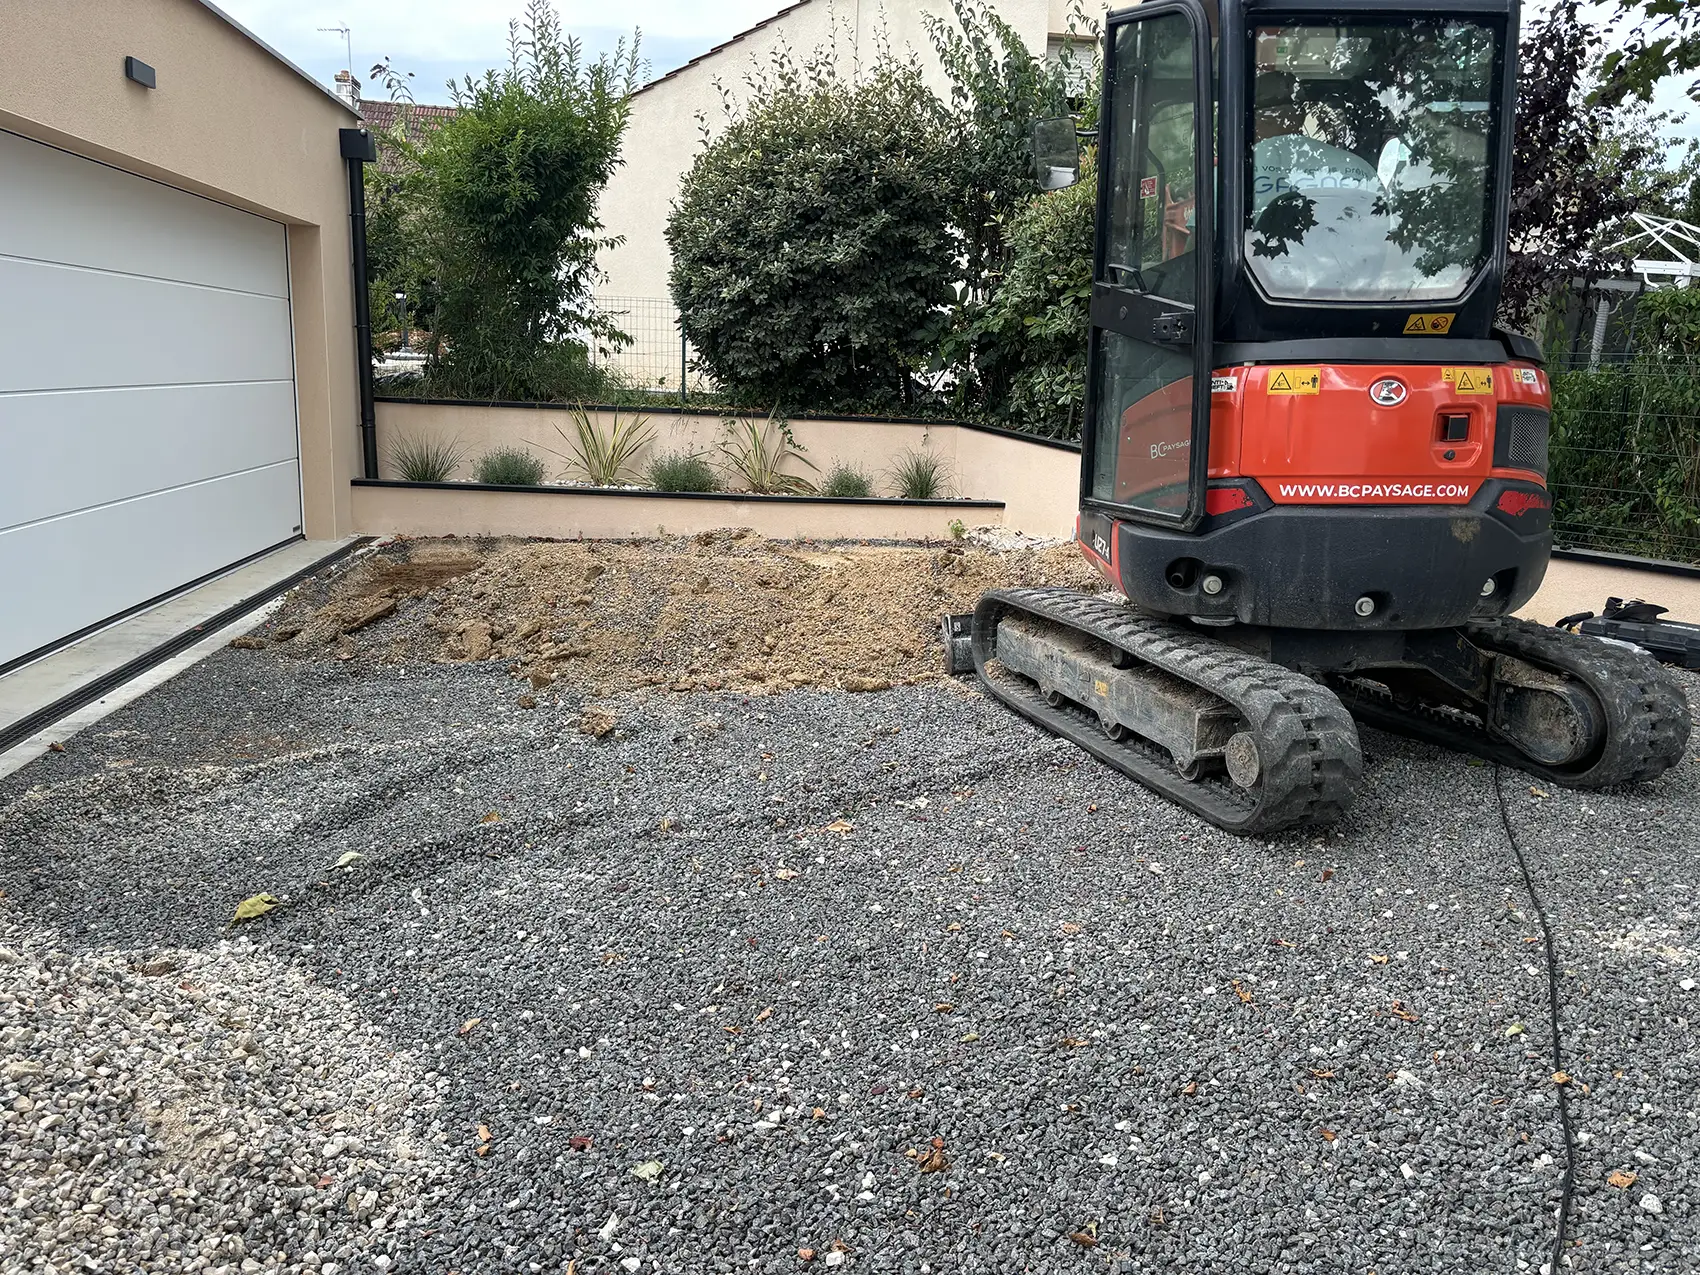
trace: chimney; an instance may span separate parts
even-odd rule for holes
[[[361,104],[358,80],[346,69],[335,74],[335,94],[348,104],[350,108],[358,112]]]

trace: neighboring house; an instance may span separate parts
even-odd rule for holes
[[[612,298],[668,299],[670,260],[664,229],[683,177],[703,144],[699,115],[713,133],[724,125],[720,84],[736,94],[746,73],[764,65],[776,50],[786,47],[800,58],[817,49],[833,49],[843,73],[874,60],[883,46],[900,58],[917,55],[926,78],[942,95],[948,87],[924,25],[928,15],[952,18],[950,0],[802,0],[641,88],[632,100],[623,163],[604,190],[599,210],[607,235],[624,237],[622,244],[602,252],[598,261],[607,278],[603,291]],[[1054,54],[1067,38],[1074,0],[992,0],[995,8],[1035,53]],[[1105,0],[1088,0],[1080,6],[1096,21],[1106,9]]]
[[[377,138],[380,168],[391,172],[398,166],[392,150],[385,145],[386,139],[394,135],[398,128],[409,141],[419,143],[444,122],[457,115],[454,107],[405,102],[361,99],[358,82],[347,71],[339,72],[336,78],[338,95],[349,101],[359,113],[366,126]]]
[[[347,174],[340,135],[359,123],[345,103],[202,0],[0,0],[0,363],[0,673],[111,619],[299,536],[330,539],[352,532],[350,479],[361,471]]]

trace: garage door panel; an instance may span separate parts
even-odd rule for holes
[[[0,665],[8,661],[294,536],[298,505],[298,467],[293,461],[0,532],[0,579],[6,582],[9,604],[0,608]]]
[[[0,396],[0,456],[31,458],[28,466],[0,465],[0,528],[14,527],[57,515],[296,459],[298,451],[291,381],[106,390],[83,390]]]
[[[293,379],[289,304],[285,299],[5,258],[0,259],[0,295],[10,302],[0,306],[0,392],[129,385],[149,385]]]
[[[287,259],[282,250],[284,230],[277,223],[94,163],[13,134],[0,134],[0,244],[7,255],[143,275],[280,297],[288,296]]]

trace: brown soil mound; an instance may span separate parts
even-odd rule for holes
[[[809,547],[727,532],[685,540],[637,543],[501,542],[480,549],[464,541],[417,541],[388,547],[313,597],[296,600],[256,640],[302,654],[332,654],[343,659],[470,661],[501,658],[538,688],[558,680],[600,696],[636,686],[771,691],[807,685],[863,690],[942,677],[937,628],[941,613],[969,610],[987,588],[1049,583],[1091,589],[1099,581],[1071,545],[992,550],[970,544],[933,548]]]

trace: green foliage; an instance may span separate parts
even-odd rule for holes
[[[893,485],[900,497],[915,500],[942,499],[947,493],[950,480],[949,467],[942,457],[928,451],[913,449],[904,453],[895,464],[891,474]]]
[[[1600,95],[1608,103],[1616,104],[1630,97],[1650,100],[1656,87],[1667,75],[1691,73],[1700,68],[1700,0],[1617,0],[1618,26],[1636,23],[1628,38],[1613,42],[1621,45],[1606,56],[1603,67],[1604,79]],[[1700,102],[1700,79],[1687,85],[1688,97]]]
[[[805,449],[797,442],[787,420],[776,411],[760,422],[752,418],[728,418],[723,423],[726,435],[718,445],[734,476],[742,481],[745,490],[757,494],[811,494],[816,489],[807,479],[783,471],[784,463],[792,458],[811,469],[818,468],[802,454]]]
[[[446,482],[464,458],[465,450],[458,440],[403,435],[396,438],[388,448],[388,457],[391,467],[405,482]]]
[[[820,489],[822,495],[838,498],[867,498],[873,495],[872,479],[863,469],[838,460],[827,472]]]
[[[671,289],[699,362],[735,400],[839,410],[889,407],[907,402],[914,394],[913,374],[931,355],[936,317],[950,301],[956,269],[943,167],[947,143],[940,107],[913,68],[882,60],[853,84],[838,80],[828,61],[800,66],[781,53],[763,76],[754,77],[743,108],[727,107],[729,125],[701,152],[686,175],[666,231],[672,254]]]
[[[1700,439],[1692,424],[1700,415],[1700,378],[1691,357],[1679,359],[1645,356],[1625,365],[1552,373],[1553,416],[1549,486],[1554,498],[1554,536],[1560,546],[1598,549],[1687,562],[1700,562]]]
[[[1084,407],[1096,188],[1096,168],[1090,152],[1084,160],[1079,184],[1035,197],[1008,222],[1009,259],[1007,274],[993,301],[974,317],[966,336],[975,350],[982,384],[998,390],[981,405],[985,417],[1007,427],[1045,436],[1074,439],[1080,437]]]
[[[505,447],[492,450],[480,456],[475,465],[474,481],[481,484],[505,486],[537,486],[542,484],[546,475],[546,466],[541,459],[521,448]]]
[[[970,298],[983,299],[995,290],[996,276],[1004,256],[1003,222],[1031,199],[1035,189],[1031,128],[1036,120],[1069,114],[1069,77],[1078,58],[1090,56],[1091,36],[1083,29],[1079,46],[1065,45],[1064,58],[1054,62],[1029,50],[1021,35],[985,0],[951,0],[955,21],[932,15],[922,17],[949,84],[950,142],[946,156],[952,220],[959,233],[964,257],[963,278]]]
[[[961,519],[953,519],[946,525],[952,540],[959,541],[965,540],[967,536],[967,526]]]
[[[703,455],[696,453],[662,453],[651,459],[648,469],[650,485],[660,492],[694,493],[710,493],[722,490],[721,479]]]
[[[1661,288],[1643,293],[1638,302],[1635,321],[1637,347],[1656,357],[1700,360],[1700,289],[1690,288]],[[1700,418],[1698,412],[1691,415],[1689,431],[1693,432],[1693,421]]]
[[[558,392],[561,353],[582,330],[610,340],[614,335],[589,304],[598,247],[596,199],[616,165],[637,70],[637,39],[587,64],[578,39],[566,36],[549,0],[529,0],[524,23],[510,25],[510,67],[450,86],[458,113],[410,152],[417,206],[412,226],[437,287],[429,325],[439,339],[428,374],[441,391],[458,397],[529,398]]]
[[[606,432],[595,415],[581,405],[572,410],[573,434],[569,434],[558,425],[554,426],[570,450],[564,455],[571,471],[583,476],[590,485],[600,487],[619,486],[630,479],[637,454],[653,440],[653,428],[643,416],[628,417],[616,411]]]

